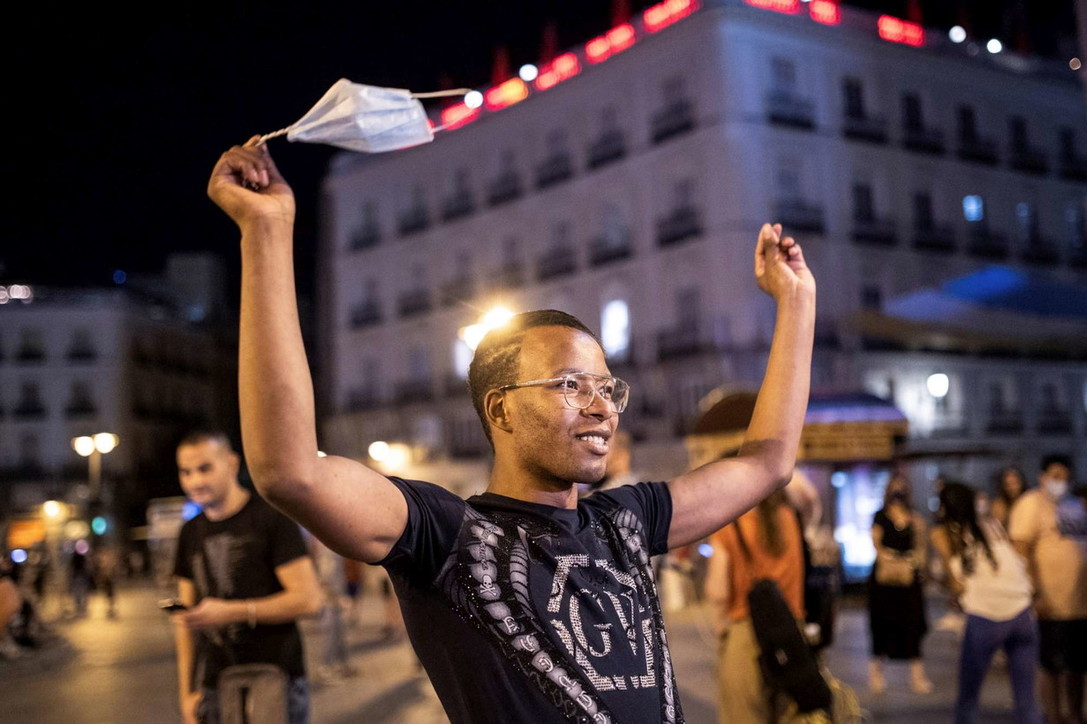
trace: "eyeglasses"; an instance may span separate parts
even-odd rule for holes
[[[622,413],[627,406],[630,388],[628,384],[619,378],[588,373],[574,373],[559,377],[535,380],[506,385],[496,388],[501,391],[518,388],[553,384],[562,389],[565,401],[568,406],[575,409],[586,409],[591,405],[595,395],[613,405],[617,413]]]

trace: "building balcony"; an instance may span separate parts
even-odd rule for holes
[[[576,254],[572,248],[564,247],[555,247],[537,259],[537,278],[540,282],[573,272],[577,269]]]
[[[702,325],[695,323],[681,328],[662,330],[657,333],[657,358],[660,362],[722,351],[724,347],[714,335],[705,330],[701,329]]]
[[[887,143],[887,118],[876,116],[856,116],[846,115],[843,120],[842,133],[848,139],[874,143]]]
[[[1036,175],[1045,175],[1048,171],[1048,162],[1045,154],[1040,150],[1030,146],[1025,145],[1017,147],[1013,146],[1009,152],[1009,165],[1016,170]]]
[[[85,347],[76,347],[69,350],[66,357],[69,362],[81,364],[92,363],[97,360],[97,352],[93,348]]]
[[[1021,434],[1024,428],[1023,419],[1021,413],[1017,411],[1005,411],[1003,412],[991,412],[986,427],[986,432],[991,435],[1010,435]]]
[[[432,306],[432,302],[429,292],[424,289],[416,289],[403,292],[397,297],[397,310],[400,317],[410,317],[426,313],[430,311]]]
[[[95,416],[97,413],[97,409],[94,403],[88,400],[77,400],[69,403],[65,410],[65,416],[69,419],[83,419]]]
[[[565,153],[552,155],[537,166],[536,171],[536,187],[542,189],[551,186],[571,178],[573,174],[573,165],[570,155]]]
[[[998,162],[997,144],[993,140],[980,137],[971,137],[969,138],[960,138],[959,142],[958,153],[959,158],[966,161],[995,166]]]
[[[520,263],[515,263],[511,262],[506,264],[497,270],[490,279],[491,287],[495,289],[515,289],[523,286],[526,282],[526,275],[524,265]]]
[[[589,257],[590,265],[599,266],[633,257],[633,249],[629,240],[629,234],[625,232],[617,238],[600,237],[592,241],[590,245]]]
[[[371,301],[357,305],[351,312],[350,323],[352,328],[359,328],[373,325],[381,323],[382,319],[380,305],[376,302]]]
[[[1063,410],[1043,410],[1040,413],[1036,423],[1036,432],[1041,434],[1068,435],[1073,432],[1073,422],[1071,413]]]
[[[700,211],[692,206],[685,206],[673,210],[666,216],[657,221],[657,245],[663,247],[675,245],[697,237],[702,234],[702,224]]]
[[[916,250],[948,253],[954,251],[956,246],[954,229],[950,225],[942,224],[927,224],[929,225],[914,226],[912,236],[912,245]]]
[[[14,359],[15,363],[30,365],[43,363],[46,359],[46,355],[43,349],[24,347],[15,354]]]
[[[408,404],[429,402],[433,400],[434,396],[431,382],[427,379],[420,379],[418,380],[407,380],[396,383],[395,388],[395,399],[398,404]]]
[[[12,411],[12,416],[17,420],[23,421],[40,420],[46,418],[46,408],[39,402],[31,402],[25,401],[19,403]]]
[[[907,127],[904,132],[903,141],[903,146],[909,150],[921,153],[940,154],[945,153],[945,142],[943,132],[937,129],[921,127]]]
[[[359,251],[377,246],[381,240],[381,236],[380,231],[376,225],[367,225],[358,229],[351,235],[350,244],[351,251]]]
[[[1005,260],[1009,253],[1007,241],[1004,235],[985,229],[972,229],[966,249],[971,255],[988,260]]]
[[[622,132],[618,130],[612,130],[603,134],[591,143],[587,151],[587,164],[590,169],[596,169],[624,158],[627,151],[625,138]]]
[[[379,408],[382,404],[376,390],[363,388],[361,389],[352,390],[349,394],[344,408],[345,412],[352,413],[362,412]]]
[[[427,229],[430,224],[429,214],[424,207],[416,207],[401,214],[398,220],[398,231],[403,236],[407,236],[418,233]]]
[[[519,176],[514,172],[506,172],[496,178],[488,185],[487,192],[488,203],[492,206],[498,206],[518,199],[522,194],[523,190]]]
[[[458,191],[443,201],[442,212],[442,218],[446,221],[450,221],[470,215],[475,212],[475,204],[469,191]]]
[[[465,278],[452,280],[442,285],[439,290],[439,298],[441,306],[450,306],[473,298],[475,291],[473,280]]]
[[[811,99],[802,97],[787,92],[773,91],[766,95],[764,105],[767,121],[772,124],[800,129],[811,130],[815,127],[814,114],[814,103]]]
[[[1020,259],[1026,263],[1044,266],[1055,266],[1060,262],[1060,256],[1057,247],[1051,240],[1038,236],[1034,236],[1029,240],[1020,254]]]
[[[800,199],[779,199],[774,202],[774,221],[782,224],[784,228],[792,232],[825,233],[824,210],[821,205],[813,203]]]
[[[894,245],[897,241],[897,234],[895,220],[889,217],[872,217],[868,218],[854,218],[852,222],[852,237],[855,242],[875,245],[888,246]]]
[[[1081,181],[1087,181],[1087,157],[1079,156],[1065,156],[1060,159],[1059,166],[1059,173],[1061,177],[1068,180]]]
[[[670,104],[655,114],[651,120],[651,140],[654,144],[661,143],[672,138],[690,131],[694,129],[696,124],[694,109],[692,103],[687,100],[680,100]]]

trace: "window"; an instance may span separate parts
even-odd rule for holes
[[[1020,243],[1025,246],[1030,246],[1038,241],[1038,227],[1037,212],[1033,204],[1026,202],[1021,202],[1016,205],[1016,215],[1017,233]]]
[[[1064,219],[1071,250],[1074,255],[1082,256],[1087,255],[1087,228],[1085,228],[1085,216],[1083,202],[1070,205],[1065,209]]]
[[[919,192],[914,194],[913,199],[913,206],[914,224],[915,228],[925,230],[934,228],[934,218],[931,195],[926,192]]]
[[[874,219],[874,210],[872,189],[870,185],[862,183],[855,183],[852,190],[854,213],[854,219],[860,221],[870,221]]]
[[[796,66],[794,61],[786,57],[774,56],[771,61],[771,67],[772,75],[771,82],[773,90],[779,93],[788,94],[795,92],[797,83]]]
[[[677,329],[688,329],[696,332],[700,325],[701,315],[700,290],[696,287],[685,287],[676,291]]]
[[[626,229],[621,209],[617,205],[609,203],[605,205],[603,212],[602,225],[602,239],[605,245],[611,247],[617,247],[626,245]]]
[[[470,365],[474,355],[473,351],[464,340],[457,338],[453,343],[453,365],[456,376],[461,379],[467,379]]]
[[[565,129],[553,129],[546,135],[546,144],[547,152],[550,157],[560,156],[564,156],[568,154],[567,133]]]
[[[977,140],[978,136],[976,114],[975,110],[969,106],[960,106],[958,110],[958,128],[960,140],[968,142]]]
[[[1024,150],[1029,147],[1027,129],[1027,125],[1025,119],[1019,116],[1015,116],[1010,119],[1009,123],[1012,147],[1017,150]]]
[[[1076,139],[1074,130],[1071,128],[1061,127],[1059,134],[1060,156],[1062,160],[1072,160],[1077,157],[1076,148]]]
[[[921,130],[923,127],[923,120],[920,97],[915,93],[907,93],[903,95],[903,124],[906,129],[911,130]]]
[[[864,118],[865,114],[863,92],[863,87],[861,81],[856,78],[845,78],[844,83],[845,115],[850,118]]]
[[[882,307],[882,292],[879,285],[875,284],[866,284],[862,287],[861,294],[861,304],[863,309],[879,311]]]
[[[630,322],[629,307],[623,299],[613,299],[604,305],[601,317],[601,339],[608,357],[617,361],[624,361],[629,357],[630,341]]]
[[[775,175],[777,187],[779,191],[779,198],[785,200],[796,201],[803,198],[800,181],[801,161],[796,158],[783,158],[779,160]]]
[[[424,381],[428,380],[430,375],[429,362],[429,356],[425,347],[414,347],[409,350],[408,361],[408,370],[409,378],[414,381]]]
[[[984,208],[984,201],[982,197],[978,195],[968,195],[963,197],[962,207],[964,219],[968,222],[983,222],[985,217]]]

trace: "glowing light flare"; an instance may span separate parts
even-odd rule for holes
[[[827,25],[838,25],[841,21],[841,13],[839,5],[836,0],[812,0],[809,5],[810,17],[816,22]]]
[[[881,15],[876,23],[879,35],[883,40],[909,45],[915,47],[921,47],[924,43],[924,30],[921,25],[887,15]]]
[[[963,42],[966,40],[967,36],[966,30],[960,25],[956,25],[949,29],[949,39],[954,43],[958,44]]]
[[[699,0],[666,0],[645,10],[642,17],[645,30],[650,33],[655,33],[696,12],[700,6]]]
[[[572,53],[566,53],[557,57],[550,63],[544,66],[535,81],[536,90],[547,90],[564,81],[579,74],[581,70],[581,65],[576,55]]]
[[[611,54],[611,48],[605,36],[600,36],[588,42],[585,46],[585,51],[586,59],[592,63],[599,63],[609,58]]]
[[[801,5],[799,0],[745,0],[746,3],[752,6],[781,13],[792,14],[799,13]]]
[[[80,436],[73,439],[71,442],[73,449],[78,454],[83,457],[89,457],[95,450],[95,443],[93,438],[89,436]]]
[[[370,458],[378,462],[382,462],[388,458],[390,450],[390,446],[387,442],[379,440],[370,444],[368,448],[368,453]]]
[[[119,445],[119,438],[116,434],[110,433],[98,433],[93,436],[94,446],[99,453],[106,454],[110,452]]]
[[[635,41],[635,32],[633,26],[628,23],[614,27],[606,33],[588,42],[585,47],[586,58],[592,63],[599,63],[615,55],[632,46]]]
[[[46,518],[53,519],[59,518],[61,516],[63,509],[61,503],[55,500],[48,500],[43,503],[43,513]]]
[[[1078,57],[1074,57],[1070,59],[1069,64],[1070,69],[1074,71],[1078,71],[1083,66],[1081,61]]]
[[[464,105],[470,109],[475,109],[481,107],[483,103],[483,94],[477,90],[472,90],[464,95]]]
[[[993,38],[986,43],[986,48],[990,54],[997,54],[1003,51],[1003,45],[1000,40]]]
[[[518,74],[521,79],[527,83],[531,82],[537,78],[539,73],[537,66],[533,64],[524,64],[519,69]]]
[[[446,108],[442,110],[440,118],[443,126],[448,130],[460,127],[478,118],[479,114],[479,107],[471,108],[462,102]]]
[[[931,396],[938,399],[944,397],[948,394],[950,386],[950,380],[947,374],[941,373],[935,373],[928,376],[926,380],[926,388]]]
[[[488,90],[484,96],[484,102],[487,110],[499,110],[514,105],[527,97],[529,92],[527,84],[519,78],[512,78]]]

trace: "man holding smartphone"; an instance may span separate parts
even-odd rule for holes
[[[240,460],[226,435],[217,431],[197,431],[185,437],[176,448],[180,485],[189,499],[203,508],[201,513],[184,524],[180,533],[175,567],[181,610],[173,614],[177,652],[180,707],[184,724],[215,724],[220,720],[218,682],[220,674],[231,665],[267,663],[281,667],[288,679],[287,699],[291,724],[308,722],[308,693],[301,636],[296,620],[319,612],[323,601],[312,561],[308,554],[298,526],[241,485],[238,479]]]

